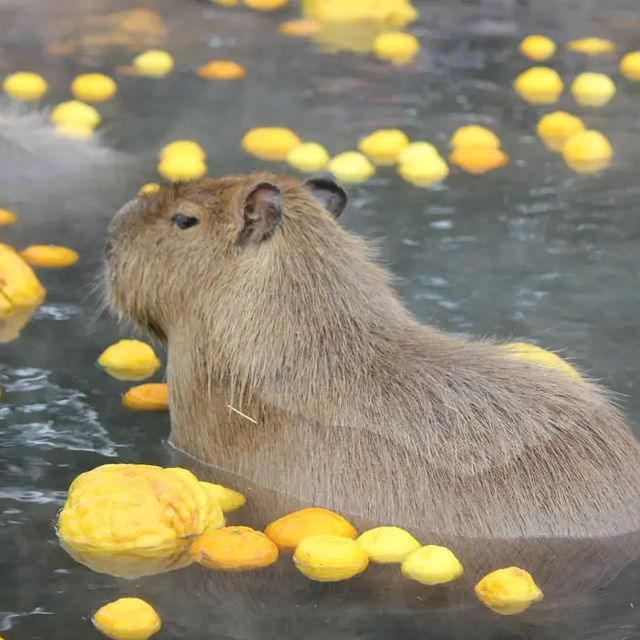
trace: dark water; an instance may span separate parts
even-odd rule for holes
[[[299,13],[296,6],[268,16],[186,0],[140,2],[162,14],[168,33],[137,47],[160,46],[174,53],[177,71],[161,81],[118,75],[119,95],[101,107],[106,145],[135,154],[135,169],[101,191],[53,197],[46,208],[47,183],[35,185],[33,198],[7,190],[0,194],[0,206],[16,209],[22,221],[12,229],[2,228],[0,240],[18,247],[40,242],[73,245],[83,256],[74,268],[39,273],[49,294],[17,340],[0,346],[0,562],[0,633],[8,640],[99,638],[88,618],[103,603],[128,594],[145,598],[159,610],[165,625],[158,638],[429,638],[525,638],[622,640],[640,637],[640,567],[631,563],[611,580],[535,606],[524,617],[502,618],[480,606],[468,587],[431,589],[395,579],[390,568],[373,568],[356,581],[324,586],[304,580],[284,558],[276,567],[247,575],[218,575],[197,567],[131,581],[98,574],[74,562],[58,545],[53,525],[71,481],[81,472],[111,461],[193,466],[168,446],[169,416],[135,414],[122,408],[119,397],[129,385],[111,379],[93,364],[101,351],[121,334],[114,319],[97,313],[89,284],[99,268],[106,221],[115,208],[135,194],[140,184],[155,179],[155,153],[164,143],[177,138],[195,138],[207,149],[211,176],[262,167],[243,153],[238,143],[248,127],[286,124],[306,139],[322,141],[332,154],[355,147],[360,136],[380,127],[398,126],[412,138],[431,140],[445,153],[447,138],[458,125],[476,121],[497,131],[512,161],[507,168],[477,178],[454,170],[442,188],[425,191],[407,185],[387,169],[365,185],[350,188],[351,205],[343,224],[379,242],[382,257],[399,277],[398,290],[416,316],[455,333],[525,339],[562,352],[617,393],[637,435],[640,415],[639,265],[640,225],[638,168],[640,91],[617,74],[617,55],[594,58],[560,51],[552,61],[567,83],[579,71],[590,69],[611,73],[619,88],[615,99],[603,110],[576,108],[567,91],[557,106],[584,116],[588,126],[602,130],[616,149],[614,163],[602,176],[582,177],[572,173],[534,137],[536,121],[549,108],[529,107],[514,95],[510,82],[530,64],[515,51],[521,36],[541,31],[560,41],[590,35],[612,38],[623,51],[638,47],[640,15],[637,1],[421,2],[421,20],[411,27],[423,46],[416,64],[398,70],[350,51],[330,54],[311,42],[277,35],[276,24]],[[115,44],[96,51],[82,36],[96,27],[91,17],[134,6],[126,1],[0,0],[0,74],[27,67],[45,74],[51,86],[45,105],[67,99],[67,83],[82,70],[106,71],[130,61],[134,52]],[[227,57],[246,65],[249,79],[239,83],[203,83],[191,73],[209,59]],[[45,44],[72,43],[68,56],[49,56]],[[573,571],[558,561],[558,570]]]

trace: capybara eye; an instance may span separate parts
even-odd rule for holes
[[[199,222],[198,218],[190,217],[180,213],[176,213],[171,219],[172,223],[179,227],[181,229],[186,229],[194,226],[200,223]]]

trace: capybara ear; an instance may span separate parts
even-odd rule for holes
[[[249,242],[260,242],[273,234],[282,217],[280,190],[276,185],[270,182],[257,182],[245,194],[242,200],[240,213],[243,226],[237,241],[242,244]]]
[[[338,218],[344,210],[347,204],[348,198],[344,189],[336,183],[335,177],[329,172],[322,172],[306,179],[303,184],[323,205],[334,217]]]

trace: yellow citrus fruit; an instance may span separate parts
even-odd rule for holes
[[[449,157],[450,162],[460,167],[469,173],[478,175],[506,165],[509,161],[508,155],[498,148],[486,146],[464,146],[453,150]]]
[[[162,625],[161,620],[154,608],[143,600],[136,598],[122,598],[102,606],[93,616],[92,621],[95,627],[106,636],[115,640],[145,640],[159,631]]]
[[[122,380],[139,380],[149,377],[160,367],[160,363],[153,350],[149,345],[137,340],[121,340],[106,349],[99,357],[98,364],[102,367],[112,376]]]
[[[262,11],[270,11],[279,9],[283,7],[289,3],[289,0],[244,0],[244,4],[248,7],[254,9]]]
[[[543,598],[543,593],[535,583],[531,575],[526,571],[516,567],[509,567],[491,572],[482,578],[475,586],[474,591],[479,600],[492,610],[503,615],[511,615],[520,613],[527,609],[533,602],[540,602]]]
[[[611,41],[606,39],[595,37],[590,37],[571,41],[567,43],[567,49],[573,51],[584,53],[590,55],[595,55],[615,51],[615,44]]]
[[[512,356],[522,359],[532,361],[551,369],[558,369],[573,379],[578,380],[582,379],[579,373],[567,362],[555,354],[536,345],[522,342],[504,344],[504,347],[509,351]]]
[[[452,551],[445,547],[434,545],[427,545],[409,553],[402,562],[401,570],[404,575],[423,584],[434,585],[452,581],[460,577],[463,573],[463,567]]]
[[[198,76],[205,79],[228,80],[234,80],[246,77],[246,71],[244,67],[236,62],[225,60],[214,60],[200,66],[196,72]]]
[[[89,102],[102,102],[110,100],[115,94],[117,90],[117,86],[114,80],[108,76],[100,73],[90,73],[77,76],[73,81],[71,85],[71,93],[79,100]]]
[[[0,226],[12,225],[16,223],[18,218],[14,213],[8,210],[0,208]]]
[[[12,247],[0,243],[0,292],[5,303],[9,303],[12,308],[31,307],[38,305],[44,300],[46,292],[31,268],[27,263]]]
[[[532,104],[550,104],[556,102],[563,90],[564,86],[561,78],[557,72],[551,68],[539,66],[530,68],[519,75],[514,82],[514,87],[516,91],[523,99]]]
[[[396,163],[398,156],[409,144],[409,139],[401,130],[393,129],[382,129],[372,133],[361,140],[358,146],[359,150],[366,155],[377,164],[382,165],[392,165]]]
[[[126,392],[122,398],[122,404],[130,409],[144,411],[168,411],[168,391],[166,383],[149,383],[133,387]]]
[[[421,546],[420,544],[410,533],[403,529],[391,526],[381,526],[364,532],[355,540],[365,551],[371,560],[378,563],[395,563],[402,562],[407,555]]]
[[[37,100],[43,96],[48,90],[48,86],[46,80],[41,76],[35,73],[29,72],[16,72],[6,77],[3,82],[3,90],[11,97],[27,102]]]
[[[522,40],[519,46],[519,51],[524,55],[535,61],[543,61],[553,56],[556,50],[556,45],[550,38],[540,35],[529,35]]]
[[[204,150],[196,141],[183,139],[185,140],[177,140],[167,144],[160,151],[158,156],[160,160],[163,160],[173,156],[191,156],[200,160],[205,161],[206,159],[206,154]]]
[[[246,503],[246,497],[241,493],[218,484],[201,481],[201,485],[207,492],[210,498],[217,501],[220,505],[221,509],[225,513],[237,510]]]
[[[573,82],[571,86],[571,91],[575,99],[579,104],[587,106],[598,107],[604,106],[612,99],[616,92],[616,87],[612,80],[606,75],[601,73],[585,72],[578,75]]]
[[[328,168],[331,173],[335,175],[337,179],[343,182],[353,184],[363,182],[372,177],[375,173],[375,168],[366,156],[356,151],[348,151],[339,154],[333,157],[328,164]]]
[[[21,251],[20,254],[26,262],[34,266],[54,268],[70,266],[74,264],[78,261],[79,257],[78,253],[69,248],[55,245],[33,245]]]
[[[292,131],[288,129],[280,127],[259,127],[251,130],[246,133],[242,140],[242,147],[248,153],[263,160],[276,161],[285,161],[291,150],[299,146],[301,142],[297,135]]]
[[[537,127],[537,132],[540,137],[548,148],[555,151],[561,151],[563,145],[571,136],[584,130],[585,128],[584,124],[580,118],[564,111],[556,111],[545,115],[539,121]]]
[[[175,182],[179,182],[196,180],[204,176],[207,171],[207,166],[204,161],[194,155],[188,154],[173,154],[165,156],[158,164],[157,167],[158,173],[168,180]]]
[[[79,123],[94,128],[100,123],[101,117],[98,111],[92,106],[77,100],[71,100],[59,104],[51,111],[51,121],[57,124],[66,123]]]
[[[174,64],[172,56],[166,51],[155,49],[150,49],[138,55],[133,61],[133,65],[137,71],[143,75],[157,78],[166,76],[173,68]]]
[[[320,144],[313,142],[306,142],[296,147],[289,152],[286,159],[288,164],[299,171],[309,173],[322,170],[327,166],[330,158],[325,148]]]
[[[636,51],[625,54],[619,64],[620,72],[628,79],[635,82],[640,82],[640,51]]]
[[[321,26],[319,22],[313,19],[307,18],[289,20],[283,23],[278,27],[278,31],[286,35],[298,37],[306,37],[316,35],[320,30]]]
[[[383,60],[392,62],[393,64],[400,65],[410,62],[415,58],[420,48],[419,42],[412,34],[401,32],[392,31],[382,33],[376,37],[373,46],[374,52],[377,57]]]
[[[602,133],[594,130],[587,130],[578,133],[570,137],[565,143],[562,148],[562,153],[565,163],[573,170],[578,173],[593,173],[598,172],[606,168],[610,165],[613,154],[613,150],[608,140]]]
[[[404,162],[399,165],[398,171],[403,178],[415,186],[425,188],[443,180],[449,175],[449,168],[444,159],[438,155],[423,160]]]
[[[367,554],[353,539],[335,535],[319,535],[306,538],[297,546],[293,559],[295,566],[306,576],[315,581],[326,582],[339,581],[351,578],[365,570],[370,562]]]
[[[482,126],[473,124],[462,126],[457,129],[451,137],[450,144],[453,149],[470,146],[477,147],[493,147],[497,148],[501,147],[499,138],[490,130]]]

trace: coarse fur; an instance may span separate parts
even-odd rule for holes
[[[253,174],[174,186],[130,202],[113,218],[109,234],[107,279],[112,305],[142,328],[167,343],[172,443],[189,454],[308,504],[321,505],[377,523],[404,526],[418,532],[482,538],[553,537],[607,537],[640,530],[640,446],[601,387],[586,380],[578,383],[560,372],[509,356],[498,343],[465,340],[418,323],[408,312],[389,285],[387,273],[375,263],[367,243],[344,230],[308,188],[288,176]],[[265,216],[276,205],[282,217],[247,237],[247,202],[267,183]],[[171,222],[177,212],[200,222],[183,230]]]

